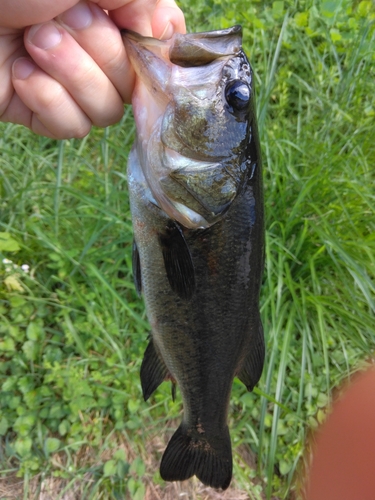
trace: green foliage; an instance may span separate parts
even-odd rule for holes
[[[375,147],[373,142],[375,9],[372,2],[289,0],[271,2],[230,0],[194,0],[180,3],[186,13],[189,30],[217,29],[240,23],[244,28],[244,45],[254,68],[264,165],[267,224],[266,270],[262,295],[262,312],[267,342],[267,360],[261,383],[250,395],[236,379],[231,400],[230,423],[235,453],[235,480],[253,498],[288,497],[304,446],[306,431],[324,420],[332,389],[374,350],[375,272],[374,162]],[[35,136],[18,125],[0,124],[0,258],[0,428],[3,468],[27,478],[40,472],[65,481],[66,489],[82,481],[81,498],[144,498],[147,482],[161,483],[156,471],[159,453],[151,466],[149,441],[165,431],[167,419],[179,416],[181,400],[172,401],[165,383],[147,404],[142,401],[139,370],[148,331],[143,305],[136,296],[131,275],[131,229],[126,180],[126,160],[135,132],[129,107],[121,123],[104,131],[94,130],[87,139],[58,142]],[[243,459],[243,447],[258,457],[256,470]]]
[[[70,454],[89,444],[101,453],[104,433],[129,429],[136,431],[145,423],[133,410],[139,407],[140,387],[138,378],[140,357],[147,331],[143,308],[135,293],[130,269],[132,237],[126,186],[126,158],[135,132],[129,109],[122,123],[112,130],[111,140],[107,132],[95,131],[85,141],[68,141],[59,143],[34,136],[20,127],[2,125],[0,164],[2,197],[0,231],[0,380],[2,395],[0,403],[0,435],[4,437],[2,444],[9,464],[17,460],[20,474],[44,470],[48,462],[57,452],[65,463],[70,463]],[[129,487],[126,482],[132,480],[132,498],[138,498],[144,486],[134,472],[130,474],[124,460],[115,453],[114,457],[123,492]],[[108,477],[108,464],[102,477]]]
[[[19,251],[20,247],[16,240],[7,232],[0,232],[0,251],[5,252],[15,252]]]

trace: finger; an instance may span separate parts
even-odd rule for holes
[[[68,9],[80,0],[39,0],[35,1],[29,0],[1,0],[1,25],[10,28],[23,28],[38,23],[42,23],[52,19],[62,12]]]
[[[23,44],[23,33],[16,30],[0,36],[0,83],[0,120],[3,120],[3,115],[12,97],[14,91],[11,76],[11,70],[13,62],[19,57],[27,54]]]
[[[91,57],[62,26],[52,21],[41,25],[35,25],[25,31],[25,47],[37,65],[66,89],[78,105],[90,119],[94,125],[104,127],[119,121],[123,113],[123,102],[115,87]],[[23,101],[25,96],[20,95]]]
[[[154,12],[156,4],[156,0],[133,0],[128,3],[116,9],[110,11],[109,14],[117,26],[135,31],[145,36],[152,36],[152,29],[151,22]]]
[[[161,0],[157,2],[157,4],[152,19],[152,30],[154,38],[163,39],[168,39],[175,33],[186,33],[186,27],[183,12],[177,6],[173,0]]]
[[[173,0],[134,0],[119,8],[109,12],[110,17],[112,18],[117,26],[135,31],[145,36],[152,36],[165,39],[173,35],[174,31],[184,33],[186,30],[184,17],[182,12]]]
[[[123,102],[130,102],[132,92],[134,84],[134,72],[126,54],[125,48],[118,28],[102,9],[91,3],[80,2],[76,5],[55,19],[60,25],[64,27],[82,48],[88,53],[98,66],[112,83],[122,98]]]
[[[5,113],[3,118],[7,121],[24,125],[38,134],[59,139],[77,137],[84,137],[90,131],[91,121],[81,109],[63,86],[39,68],[29,58],[20,58],[15,61],[12,69],[15,92]]]

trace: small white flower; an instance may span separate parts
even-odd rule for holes
[[[5,257],[2,261],[3,264],[12,264],[12,261],[6,258]]]
[[[22,266],[21,264],[21,269],[26,273],[28,273],[30,269],[30,266],[27,264],[23,264]]]

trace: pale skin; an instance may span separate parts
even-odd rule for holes
[[[119,28],[127,28],[148,36],[167,39],[175,32],[185,33],[184,16],[173,0],[96,0],[91,2],[83,0],[0,0],[0,121],[22,124],[37,134],[57,139],[85,137],[93,126],[105,127],[120,121],[124,110],[123,102],[130,103],[135,80],[134,72],[127,58]]]

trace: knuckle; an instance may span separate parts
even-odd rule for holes
[[[93,118],[93,123],[95,126],[102,127],[106,127],[114,124],[120,121],[123,115],[124,111],[124,108],[121,102],[121,106],[116,107],[114,110],[112,110],[111,114],[102,115],[98,114],[97,119]]]
[[[91,121],[73,100],[59,83],[58,85],[46,86],[45,91],[40,93],[38,97],[39,99],[35,113],[46,128],[56,139],[83,138],[90,132],[91,126]]]
[[[76,138],[80,139],[88,135],[91,129],[91,123],[64,123],[62,127],[61,122],[51,122],[51,120],[46,121],[42,119],[44,118],[33,113],[30,128],[36,134],[59,140]]]
[[[63,115],[60,120],[56,120],[56,118],[50,128],[56,136],[57,135],[59,139],[70,139],[75,138],[80,139],[88,135],[91,129],[91,122],[85,115],[81,114],[73,113],[75,114],[69,113],[69,119],[64,119]]]
[[[72,131],[70,137],[65,137],[68,138],[74,138],[81,139],[88,135],[91,129],[91,123],[88,123],[84,124],[80,124],[80,126],[76,127],[75,131]]]
[[[109,75],[116,74],[122,74],[127,63],[125,52],[125,49],[121,41],[121,45],[114,43],[110,48],[106,47],[106,52],[103,51],[101,58],[102,61],[101,66],[104,72]]]
[[[50,112],[61,107],[66,99],[66,91],[61,85],[56,82],[56,83],[52,85],[47,83],[39,88],[38,92],[35,96],[36,107],[36,111],[40,113]]]

